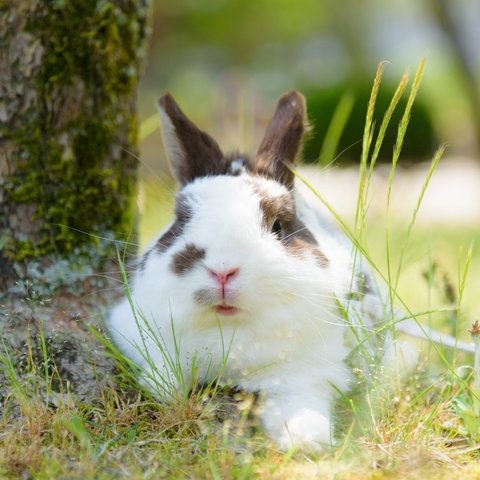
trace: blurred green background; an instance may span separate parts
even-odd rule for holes
[[[158,0],[153,3],[151,43],[144,76],[139,92],[140,119],[144,119],[155,112],[154,99],[168,89],[188,114],[213,134],[225,148],[237,147],[251,150],[258,144],[260,132],[274,106],[275,99],[285,90],[295,87],[306,95],[313,132],[305,150],[305,161],[316,161],[329,124],[340,101],[348,94],[347,121],[338,145],[339,164],[358,162],[366,108],[376,65],[383,60],[388,61],[378,100],[377,119],[381,117],[403,72],[413,73],[420,58],[425,55],[428,59],[427,71],[414,110],[404,149],[404,158],[413,161],[429,158],[438,143],[448,143],[450,154],[477,156],[480,143],[480,53],[480,2],[476,0],[345,0],[341,2],[333,0]],[[389,160],[396,133],[392,129],[381,153],[381,161]],[[148,163],[153,161],[147,146],[144,150]]]

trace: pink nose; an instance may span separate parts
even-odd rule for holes
[[[209,269],[209,272],[211,276],[219,282],[221,286],[223,286],[230,280],[235,276],[236,276],[239,271],[239,268],[230,268],[230,269],[223,271],[219,272]]]

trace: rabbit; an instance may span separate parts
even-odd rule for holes
[[[168,158],[180,188],[176,200],[174,220],[153,242],[142,256],[130,285],[130,295],[113,308],[106,324],[115,343],[144,370],[143,381],[154,393],[159,388],[180,388],[181,379],[169,370],[176,360],[187,378],[195,361],[195,374],[200,384],[218,379],[262,395],[261,422],[268,436],[283,450],[294,446],[317,451],[332,445],[335,433],[332,417],[332,404],[338,390],[347,391],[354,380],[346,361],[356,343],[366,343],[371,352],[387,352],[387,348],[378,348],[378,335],[373,332],[388,318],[388,300],[376,286],[371,273],[361,258],[352,259],[352,244],[301,197],[296,188],[292,169],[297,163],[308,127],[305,98],[293,90],[282,95],[255,156],[224,154],[215,140],[189,120],[168,92],[157,101],[162,135]],[[358,332],[370,333],[360,342]]]

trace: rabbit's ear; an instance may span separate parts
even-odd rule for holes
[[[167,155],[179,184],[184,185],[199,177],[214,173],[224,161],[224,157],[220,148],[213,138],[201,130],[187,118],[169,93],[167,93],[158,99],[157,104],[161,121],[161,131]]]
[[[304,135],[307,129],[306,105],[304,96],[299,92],[292,90],[282,95],[278,102],[276,110],[269,124],[265,135],[259,147],[253,168],[257,172],[273,178],[289,188],[293,187],[294,177],[291,168],[295,162],[300,152]]]

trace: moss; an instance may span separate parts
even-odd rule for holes
[[[135,227],[134,199],[136,180],[136,161],[131,153],[136,147],[137,125],[135,113],[135,96],[145,41],[148,0],[78,0],[74,2],[57,0],[50,2],[35,1],[28,14],[25,31],[42,45],[42,60],[34,73],[35,102],[33,106],[15,127],[1,132],[14,145],[10,157],[16,168],[3,187],[8,200],[13,205],[25,204],[35,206],[34,220],[41,225],[37,238],[23,238],[15,231],[3,238],[4,255],[15,260],[56,252],[67,254],[97,241],[95,236],[130,235]]]

